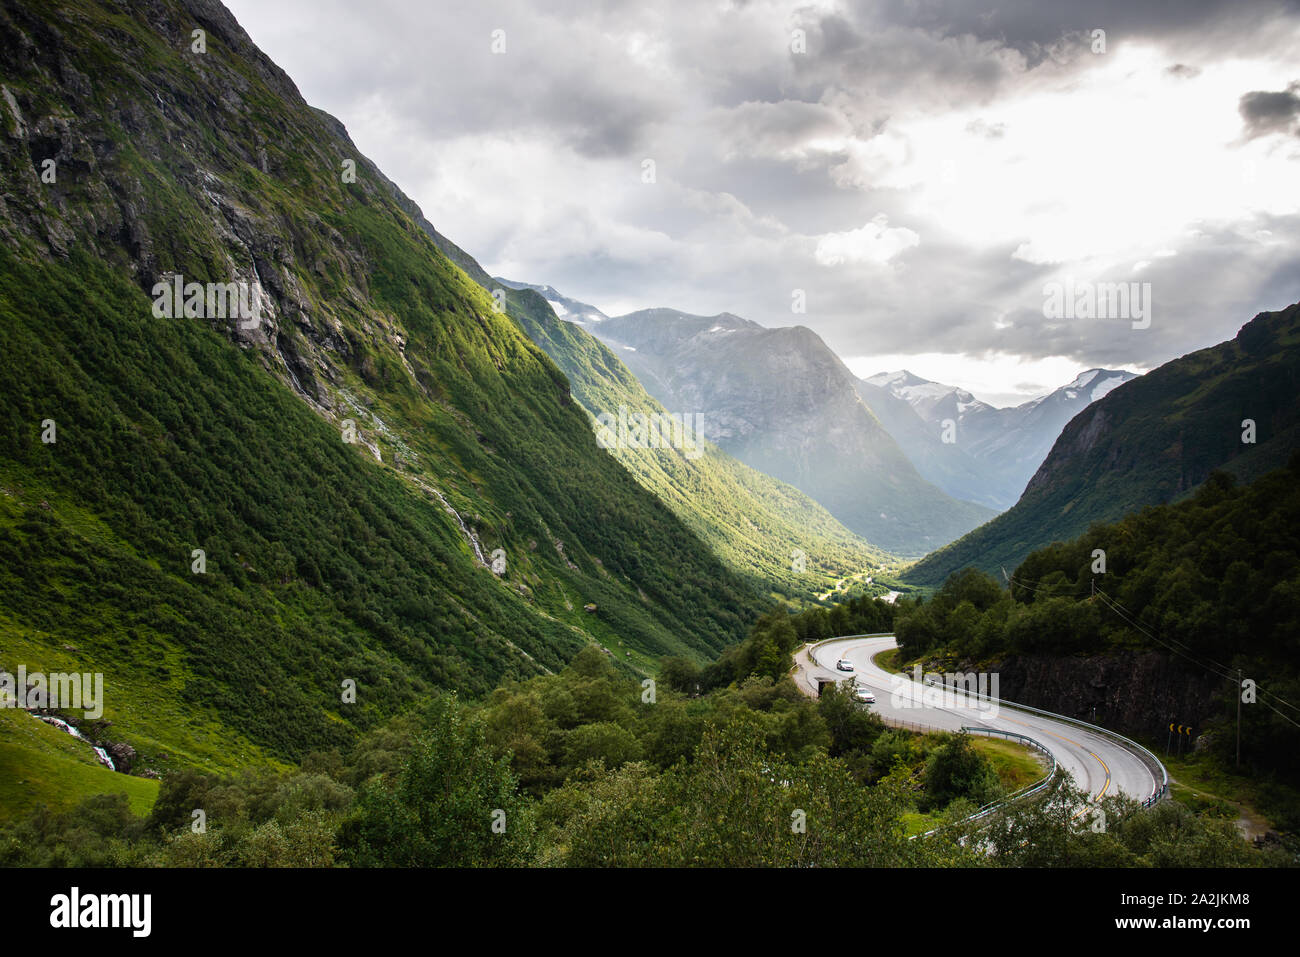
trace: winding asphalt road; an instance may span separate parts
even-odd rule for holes
[[[967,726],[1018,733],[1033,738],[1051,751],[1060,767],[1073,775],[1076,785],[1087,790],[1093,801],[1119,792],[1140,801],[1152,797],[1161,787],[1160,773],[1129,744],[1071,723],[1015,709],[1005,703],[982,701],[961,691],[922,685],[874,665],[872,656],[897,646],[893,635],[835,639],[796,653],[796,682],[805,693],[817,695],[817,679],[851,680],[872,690],[877,702],[867,706],[888,721],[915,723],[951,732]],[[837,659],[846,659],[854,665],[853,675],[836,670]]]

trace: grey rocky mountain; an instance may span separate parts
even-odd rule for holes
[[[841,523],[876,544],[902,554],[919,554],[930,551],[992,516],[991,509],[954,499],[923,478],[859,396],[854,375],[812,330],[802,326],[769,328],[728,313],[705,318],[669,309],[651,309],[589,323],[587,329],[607,343],[648,389],[670,411],[703,413],[704,436],[741,461],[799,488],[824,505]]]
[[[799,487],[823,503],[850,528],[887,547],[926,550],[937,546],[928,522],[911,525],[912,498],[930,496],[919,491],[906,466],[953,499],[1001,512],[1013,505],[1065,426],[1077,413],[1136,375],[1123,370],[1090,369],[1051,393],[1013,407],[996,408],[961,388],[928,380],[904,370],[857,379],[814,332],[803,327],[768,328],[727,312],[707,318],[669,309],[650,309],[612,318],[593,305],[565,296],[553,287],[496,278],[503,286],[538,291],[559,315],[606,341],[650,393],[670,408],[707,410],[705,436],[743,461]],[[956,527],[947,505],[933,517],[937,528]],[[869,511],[863,494],[894,507]],[[836,447],[832,457],[819,459],[818,447]],[[849,388],[868,412],[864,417]],[[856,474],[863,482],[855,489],[851,476]]]

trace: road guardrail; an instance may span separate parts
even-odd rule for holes
[[[1150,807],[1168,795],[1169,780],[1166,768],[1153,753],[1137,742],[1119,733],[1083,720],[1018,703],[962,689],[962,693],[969,697],[1006,707],[1047,717],[1090,730],[1120,743],[1137,755],[1152,773],[1154,783],[1158,770],[1159,780],[1150,796],[1141,803],[1142,808]],[[956,690],[956,684],[950,686],[931,675],[926,677],[926,683],[932,685],[938,684]]]
[[[1049,786],[1055,778],[1058,770],[1058,764],[1052,751],[1040,742],[1020,733],[962,725],[961,733],[985,735],[1016,740],[1046,755],[1050,763],[1050,768],[1043,777],[1016,791],[984,806],[950,826],[970,823],[979,820],[1012,803],[1027,798]],[[926,837],[938,832],[937,828],[912,837]]]

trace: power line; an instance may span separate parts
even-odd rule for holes
[[[1173,638],[1161,639],[1146,628],[1124,606],[1096,586],[1094,581],[1093,593],[1102,599],[1103,604],[1123,621],[1169,651],[1223,680],[1230,681],[1240,690],[1240,678],[1228,672],[1232,670],[1206,655],[1204,661],[1198,659],[1194,650]],[[1071,597],[1051,590],[1054,586],[1047,586],[1041,581],[1031,583],[1014,575],[1008,576],[1002,570],[1009,584],[1019,585],[1035,593],[1045,592],[1055,597]],[[1275,693],[1267,691],[1256,684],[1255,690],[1258,694],[1270,698],[1300,714],[1300,708]],[[1265,701],[1259,702],[1290,723],[1300,728],[1300,724]]]
[[[1098,588],[1097,594],[1102,597],[1103,603],[1133,627],[1170,650],[1223,679],[1233,682],[1239,693],[1241,679],[1239,670],[1237,676],[1225,674],[1198,661],[1190,654],[1184,654],[1170,645],[1166,644],[1131,618],[1125,608]],[[1299,708],[1274,693],[1268,692],[1256,685],[1255,690],[1260,694],[1274,699],[1287,707],[1300,712]],[[1300,727],[1300,724],[1274,707],[1266,701],[1259,701],[1288,722]],[[1207,660],[1219,664],[1207,656]],[[1176,642],[1182,649],[1187,647]]]
[[[1098,595],[1106,606],[1125,622],[1151,639],[1174,653],[1225,680],[1235,680],[1230,673],[1224,673],[1223,666],[1212,667],[1197,659],[1191,650],[1172,639],[1166,641],[1159,638],[1143,627],[1141,623],[1133,619],[1130,614],[1099,589]]]
[[[1106,599],[1114,606],[1130,617],[1135,618],[1137,617],[1116,600],[1110,596],[1106,595]],[[1225,671],[1232,671],[1230,667],[1214,660],[1205,654],[1205,659]],[[1190,653],[1195,653],[1192,649],[1173,638],[1168,638],[1169,641],[1183,648]],[[1097,592],[1102,592],[1099,588]]]
[[[1263,704],[1286,721],[1294,725],[1298,728],[1300,728],[1300,723],[1279,711],[1266,701],[1259,701]]]
[[[1115,605],[1110,597],[1099,590],[1097,595],[1102,598],[1103,604],[1112,611],[1125,622],[1164,648],[1227,681],[1237,681],[1234,677],[1206,664],[1198,659],[1187,649],[1170,644],[1153,634]]]
[[[1135,622],[1129,616],[1124,614],[1127,610],[1121,605],[1109,596],[1098,590],[1098,593],[1102,595],[1104,600],[1109,603],[1114,611],[1135,627],[1142,631],[1154,640],[1160,641]],[[1275,693],[1269,692],[1262,688],[1256,685],[1255,689],[1258,694],[1274,699],[1279,703],[1295,711],[1300,712],[1300,707],[1293,705]],[[1215,673],[1226,680],[1234,681],[1234,683],[1240,683],[1240,669],[1238,669],[1238,676],[1235,677],[1230,674],[1225,675],[1219,672],[1214,672],[1214,669],[1202,664],[1201,666],[1207,670]],[[1190,654],[1191,649],[1184,645],[1174,639],[1167,639],[1172,642],[1187,650]],[[1217,662],[1213,659],[1206,656],[1206,660],[1211,662],[1226,670],[1231,670]]]

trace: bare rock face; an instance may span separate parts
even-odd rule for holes
[[[1087,454],[1107,432],[1109,416],[1103,406],[1088,408],[1071,422],[1068,430],[1062,433],[1050,458],[1040,467],[1027,484],[1025,491],[1030,492],[1048,488],[1058,479],[1062,471],[1073,467],[1074,460]]]
[[[988,669],[999,674],[1000,694],[1007,699],[1095,723],[1123,733],[1162,740],[1170,721],[1202,729],[1208,719],[1224,713],[1220,699],[1225,683],[1202,672],[1189,671],[1165,655],[1152,652],[1080,657],[1019,656],[1006,659]]]
[[[113,761],[115,769],[123,773],[130,773],[137,757],[137,753],[133,747],[123,742],[108,742],[101,745]]]
[[[202,84],[171,83],[142,66],[128,80],[142,95],[127,98],[104,92],[73,64],[85,59],[59,28],[35,12],[12,7],[0,12],[0,76],[8,78],[0,93],[0,240],[16,246],[15,230],[59,259],[81,250],[126,267],[149,296],[156,282],[172,278],[175,261],[195,262],[195,243],[206,261],[205,274],[184,276],[185,281],[247,285],[256,303],[255,318],[220,315],[205,318],[242,348],[262,352],[264,364],[326,416],[338,404],[329,386],[340,379],[339,371],[358,362],[364,343],[345,331],[346,323],[330,301],[313,299],[301,277],[335,276],[344,288],[347,309],[364,308],[369,262],[314,211],[294,207],[270,212],[247,183],[250,169],[280,180],[301,181],[303,170],[338,178],[340,138],[358,167],[352,189],[376,203],[411,202],[353,149],[339,121],[307,106],[290,79],[258,50],[226,9],[214,0],[187,0],[182,9],[160,4],[143,13],[151,28],[170,41]],[[240,67],[249,66],[295,107],[297,119],[319,129],[281,129],[247,98],[251,83]],[[165,157],[170,183],[162,196],[156,179],[141,179],[130,153],[154,159]],[[191,52],[191,33],[195,28],[205,30],[208,53]],[[65,108],[50,112],[49,101],[32,91],[57,89]],[[287,152],[271,133],[311,145]],[[157,212],[166,207],[173,215],[161,223]]]

